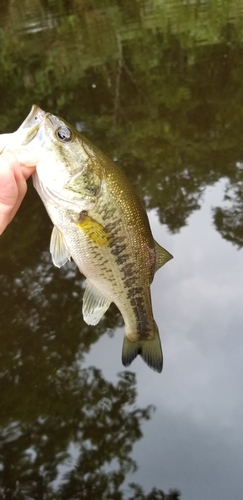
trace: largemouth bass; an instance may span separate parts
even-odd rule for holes
[[[83,298],[83,317],[87,324],[96,325],[108,308],[111,302],[115,303],[122,315],[125,325],[125,333],[122,354],[123,366],[129,366],[138,353],[152,370],[162,372],[163,358],[158,329],[153,317],[150,288],[155,272],[173,256],[163,248],[153,239],[147,215],[140,199],[121,169],[88,140],[64,120],[33,106],[30,113],[16,133],[22,138],[24,132],[26,137],[21,143],[25,149],[34,150],[38,160],[33,179],[34,185],[43,202],[54,225],[51,237],[50,247],[53,263],[60,268],[72,257],[81,273],[87,278]]]

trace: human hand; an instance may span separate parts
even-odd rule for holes
[[[16,155],[9,151],[4,151],[0,156],[0,235],[1,235],[16,213],[27,191],[27,184],[26,182],[27,178],[31,176],[35,170],[35,160],[27,157],[25,159],[22,151],[18,159],[18,151]]]

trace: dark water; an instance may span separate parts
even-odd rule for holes
[[[51,223],[30,182],[27,196],[18,214],[0,240],[0,500],[23,499],[156,500],[160,499],[211,500],[242,499],[243,433],[243,363],[242,309],[243,239],[243,5],[238,0],[196,1],[43,0],[6,0],[0,4],[0,133],[12,132],[21,123],[34,103],[74,124],[111,157],[117,159],[146,203],[155,238],[174,255],[174,260],[157,273],[152,288],[154,315],[160,329],[164,352],[164,368],[161,375],[154,373],[138,358],[127,371],[121,364],[123,329],[122,319],[115,307],[111,307],[98,326],[90,327],[83,322],[81,307],[83,280],[72,262],[59,270],[52,265],[49,253]]]

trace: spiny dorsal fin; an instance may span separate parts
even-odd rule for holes
[[[110,305],[111,302],[102,295],[89,280],[86,280],[85,291],[83,297],[83,304],[82,311],[85,322],[90,325],[96,325],[100,320]]]
[[[155,272],[166,263],[174,257],[165,249],[161,246],[154,240],[155,242],[155,251],[156,259],[155,268]]]
[[[67,261],[71,259],[71,255],[69,249],[67,248],[65,240],[62,234],[55,225],[52,231],[50,243],[50,252],[52,256],[52,260],[54,265],[59,268],[63,266]]]

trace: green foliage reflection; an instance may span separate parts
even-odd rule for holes
[[[116,157],[146,201],[148,208],[157,208],[162,223],[167,224],[171,231],[178,231],[186,222],[189,215],[200,206],[203,189],[223,176],[233,177],[236,164],[241,158],[241,147],[243,106],[242,81],[243,74],[241,28],[241,10],[238,1],[222,1],[207,4],[173,1],[161,5],[160,1],[131,3],[76,1],[26,1],[6,3],[5,20],[1,30],[0,113],[1,132],[6,132],[14,129],[23,120],[34,101],[45,109],[59,114],[78,126],[110,156]]]
[[[167,498],[162,490],[154,489],[148,497],[139,486],[129,488],[124,486],[126,476],[136,470],[137,466],[131,455],[134,443],[142,437],[143,422],[152,418],[154,407],[139,408],[136,403],[137,390],[135,374],[127,371],[120,373],[115,382],[108,382],[96,367],[84,367],[85,355],[93,344],[109,329],[118,326],[121,320],[115,308],[111,308],[97,327],[90,327],[84,323],[81,312],[82,277],[72,263],[59,270],[54,269],[44,240],[50,236],[51,229],[47,216],[43,214],[43,219],[34,218],[36,225],[32,222],[33,230],[26,230],[31,199],[34,194],[30,189],[20,212],[9,227],[2,242],[0,257],[0,301],[1,305],[0,318],[1,323],[0,378],[1,409],[0,416],[0,497],[5,500],[50,499],[128,499]],[[42,221],[48,221],[47,228]]]
[[[149,208],[156,208],[162,223],[167,225],[171,231],[178,231],[187,221],[189,215],[200,207],[202,194],[206,186],[224,178],[228,179],[227,208],[218,207],[214,214],[215,224],[221,235],[241,247],[243,242],[242,227],[242,171],[243,98],[242,87],[243,74],[242,9],[240,0],[220,0],[216,2],[192,2],[148,0],[141,2],[101,0],[5,0],[0,7],[0,133],[12,131],[20,124],[34,102],[47,110],[63,116],[79,128],[110,156],[118,160]],[[138,485],[132,485],[127,496],[122,486],[126,474],[136,466],[131,457],[132,446],[142,435],[142,422],[151,417],[151,408],[136,409],[136,381],[133,374],[121,374],[115,384],[108,383],[100,372],[93,367],[83,368],[84,355],[108,328],[116,328],[120,320],[114,307],[95,329],[83,324],[80,303],[82,280],[72,263],[59,272],[52,267],[47,251],[50,229],[50,223],[35,193],[30,189],[24,204],[11,226],[1,238],[0,257],[1,410],[0,414],[1,432],[0,452],[2,468],[0,473],[3,499],[56,498],[53,482],[58,477],[60,464],[66,463],[66,475],[58,491],[58,498],[143,499],[151,500],[179,498],[179,493],[165,494],[157,489],[146,495]],[[76,460],[72,463],[70,446],[76,450]]]

